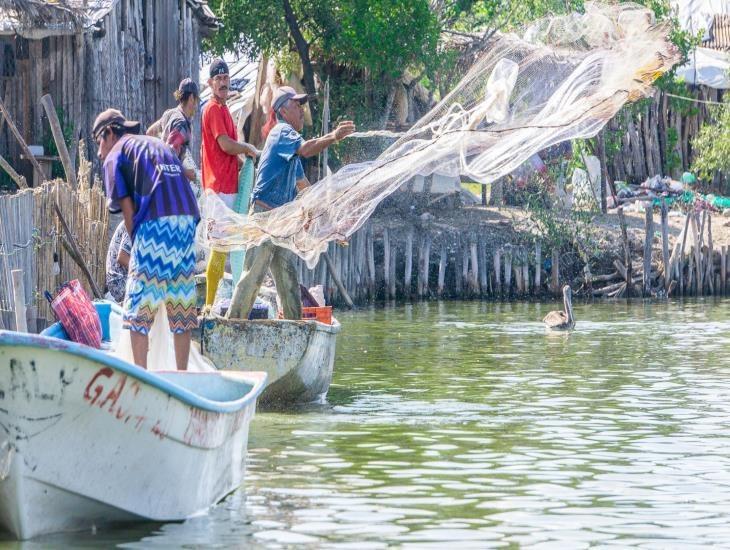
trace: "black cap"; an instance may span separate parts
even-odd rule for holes
[[[224,60],[220,58],[217,58],[211,63],[209,71],[210,78],[214,78],[215,76],[225,74],[229,74],[229,70],[228,66]]]
[[[190,93],[196,96],[199,96],[199,88],[197,83],[190,78],[185,78],[179,83],[178,90],[181,94]]]
[[[97,116],[94,122],[92,133],[93,139],[98,139],[100,133],[109,126],[115,125],[124,128],[128,133],[137,134],[140,132],[140,122],[136,121],[128,121],[120,111],[111,108],[104,111]]]

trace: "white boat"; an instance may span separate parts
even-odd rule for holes
[[[324,401],[332,379],[337,335],[342,327],[334,317],[331,325],[312,320],[251,320],[227,319],[217,316],[200,319],[200,342],[202,354],[211,360],[216,367],[226,372],[263,371],[267,373],[267,385],[258,402],[266,406],[279,407],[305,403]]]
[[[266,374],[254,372],[219,372],[205,373],[144,370],[99,350],[53,337],[0,331],[0,398],[0,525],[20,540],[54,532],[89,529],[111,523],[142,520],[165,521],[182,520],[201,513],[241,485],[244,476],[249,424],[255,411],[256,399],[264,387]]]

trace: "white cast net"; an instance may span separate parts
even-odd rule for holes
[[[373,161],[346,166],[305,191],[292,202],[271,211],[250,216],[236,214],[214,196],[207,197],[202,230],[207,246],[226,251],[258,245],[267,240],[293,251],[313,267],[330,240],[345,239],[361,227],[381,201],[415,176],[427,176],[436,173],[451,176],[464,175],[477,182],[491,182],[512,172],[535,153],[562,141],[595,136],[624,104],[648,95],[653,81],[679,61],[679,54],[668,38],[668,24],[655,24],[652,12],[634,4],[609,5],[588,2],[584,13],[548,18],[531,26],[524,38],[504,34],[493,41],[457,86],[419,121]]]

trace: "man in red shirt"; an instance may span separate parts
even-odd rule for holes
[[[233,208],[237,197],[238,189],[239,155],[246,155],[255,158],[259,153],[253,146],[238,141],[236,128],[226,103],[230,84],[228,65],[221,59],[216,59],[211,63],[208,84],[213,95],[204,108],[202,116],[202,172],[203,188],[206,193],[215,193],[229,208]],[[206,272],[207,287],[206,292],[206,305],[213,305],[219,282],[223,275],[227,253],[212,250]]]

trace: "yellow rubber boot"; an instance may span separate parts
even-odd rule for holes
[[[226,257],[226,253],[214,250],[212,250],[206,270],[206,306],[210,306],[214,303],[217,289],[220,281],[224,274]]]

